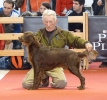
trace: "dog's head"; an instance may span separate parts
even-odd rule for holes
[[[85,52],[87,56],[87,58],[89,62],[90,63],[94,62],[92,61],[95,60],[98,55],[98,52],[96,50],[92,50],[89,52],[86,50]]]
[[[41,46],[40,45],[37,39],[36,40],[36,36],[34,36],[34,33],[30,31],[28,31],[24,32],[24,34],[20,37],[18,37],[19,41],[22,42],[23,45],[28,46],[32,44],[33,44],[37,47]]]

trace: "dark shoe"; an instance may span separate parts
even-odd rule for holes
[[[49,77],[48,77],[44,79],[42,79],[42,82],[41,87],[48,87],[49,85]]]
[[[102,62],[100,66],[99,67],[99,68],[103,68],[107,67],[107,62]]]

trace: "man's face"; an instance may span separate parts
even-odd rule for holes
[[[10,4],[6,2],[5,2],[3,6],[4,6],[3,9],[4,15],[8,17],[10,16],[13,9],[12,6],[12,4]]]
[[[54,30],[57,22],[57,19],[56,21],[53,15],[49,16],[45,15],[43,19],[43,23],[45,26],[47,31],[49,31],[49,32]]]
[[[78,1],[75,1],[73,0],[73,10],[76,12],[80,12],[80,10],[82,10],[83,5],[80,5]]]

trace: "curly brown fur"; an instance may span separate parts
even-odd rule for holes
[[[93,61],[94,60],[95,60],[98,55],[98,52],[95,50],[90,51],[92,52],[88,52],[87,50],[83,52],[86,53],[87,56],[83,58],[81,58],[82,62],[82,66],[81,64],[80,67],[81,65],[83,70],[87,70],[89,67],[89,63],[90,65]]]
[[[52,48],[44,46],[38,42],[36,38],[32,32],[26,31],[28,32],[26,32],[20,37],[19,38],[20,41],[25,44],[28,50],[29,60],[29,61],[32,65],[33,68],[34,66],[34,80],[33,87],[29,89],[38,89],[42,79],[44,72],[44,71],[48,71],[51,70],[56,67],[60,65],[65,67],[66,66],[71,73],[77,76],[80,80],[81,85],[77,88],[80,90],[86,89],[85,88],[85,79],[81,74],[79,69],[80,63],[80,58],[83,57],[87,56],[86,53],[82,52],[78,52],[78,53],[71,50],[66,49],[62,48]]]

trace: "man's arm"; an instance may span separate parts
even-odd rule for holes
[[[75,36],[70,32],[64,31],[64,33],[61,33],[65,35],[67,43],[67,45],[72,47],[75,48],[87,48],[89,47],[85,44],[89,43],[90,45],[90,42],[85,40],[86,39],[83,39],[77,36]]]

